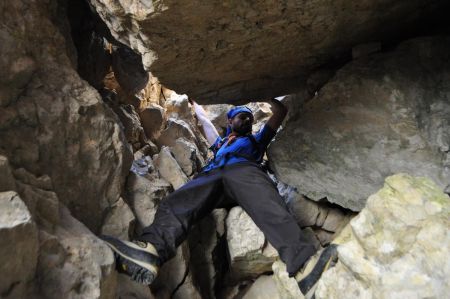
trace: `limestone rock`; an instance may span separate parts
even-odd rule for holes
[[[290,278],[286,270],[286,265],[282,261],[278,260],[273,263],[272,268],[274,274],[273,277],[277,287],[278,292],[281,298],[286,299],[305,299],[299,288],[297,282],[294,278]]]
[[[61,205],[61,220],[58,226],[55,227],[53,231],[40,230],[39,235],[40,244],[37,274],[39,281],[41,293],[44,298],[114,298],[116,293],[117,275],[115,269],[114,257],[112,252],[106,244],[95,236],[79,221],[72,217],[68,209]]]
[[[288,204],[289,209],[296,219],[296,220],[300,227],[315,226],[317,220],[320,213],[320,208],[318,204],[298,194],[296,194]]]
[[[159,172],[161,176],[171,184],[174,189],[177,189],[183,185],[188,182],[188,179],[179,165],[175,159],[172,155],[168,147],[163,146],[160,152],[154,162],[155,166]]]
[[[142,1],[124,2],[116,0],[90,0],[117,39],[141,53],[144,65],[167,87],[197,99],[202,103],[222,103],[236,99],[261,98],[291,93],[308,73],[336,57],[341,57],[355,45],[366,41],[368,36],[373,40],[378,40],[388,32],[394,36],[406,28],[415,28],[415,24],[421,24],[422,17],[444,6],[444,1],[424,1],[406,2],[390,5],[384,0],[375,0],[362,3],[350,3],[344,0],[329,2],[314,1],[309,3],[279,1],[257,2],[215,2],[201,3],[188,1],[184,2],[158,1],[148,2]],[[402,26],[398,26],[398,20],[402,20]]]
[[[142,127],[139,116],[132,105],[120,105],[115,111],[118,115],[124,127],[125,138],[136,150],[140,148],[145,145],[146,141],[146,136]]]
[[[157,206],[164,197],[168,195],[171,188],[169,183],[160,179],[155,179],[151,180],[147,177],[138,175],[133,173],[130,173],[127,180],[126,187],[126,199],[135,216],[137,221],[141,228],[150,225],[153,221]]]
[[[15,169],[13,172],[15,178],[21,182],[41,189],[50,191],[53,190],[52,182],[51,178],[47,175],[45,174],[38,177],[37,177],[23,168],[18,168],[20,169]]]
[[[158,148],[157,147],[153,142],[149,141],[148,142],[144,147],[143,147],[134,153],[134,159],[135,161],[146,157],[151,157],[159,152]]]
[[[135,218],[131,210],[121,197],[119,199],[115,206],[113,206],[105,218],[101,231],[101,234],[113,236],[125,240],[129,239],[130,224],[135,220]]]
[[[224,209],[214,209],[210,215],[208,215],[192,228],[188,236],[188,240],[190,252],[190,271],[203,298],[215,298],[216,291],[223,281],[224,274],[228,266],[227,261],[225,239],[225,219],[228,212]]]
[[[195,142],[196,138],[189,124],[182,120],[175,119],[173,118],[169,118],[167,124],[167,128],[162,131],[160,136],[157,141],[157,145],[161,147],[162,146],[174,146],[175,142],[178,138],[182,137],[190,141]]]
[[[16,186],[15,182],[8,160],[5,156],[0,156],[0,192],[7,191],[11,191],[16,190]]]
[[[131,278],[124,274],[122,275],[118,275],[118,289],[117,294],[119,299],[156,299],[151,292],[149,286],[138,283],[130,279]]]
[[[136,54],[133,50],[125,46],[121,46],[119,47],[114,47],[112,54],[112,66],[114,73],[114,75],[123,90],[128,94],[134,94],[145,88],[149,79],[149,74],[145,71],[143,67],[142,62],[140,55]]]
[[[297,188],[299,192],[314,200],[324,199],[355,211],[362,209],[368,196],[381,187],[385,177],[398,172],[406,172],[410,174],[431,177],[447,193],[450,188],[450,154],[448,150],[450,146],[450,104],[446,95],[450,90],[450,85],[437,83],[446,81],[450,74],[450,38],[444,37],[412,39],[401,44],[391,53],[379,54],[356,60],[342,68],[333,79],[322,88],[318,96],[306,103],[303,111],[289,122],[269,149],[269,154],[274,170],[282,181]]]
[[[241,299],[285,299],[277,292],[276,284],[272,276],[263,275],[258,278],[251,286]]]
[[[153,292],[157,298],[163,298],[164,294],[171,294],[169,298],[180,299],[189,298],[196,299],[200,299],[202,298],[199,292],[195,286],[189,268],[189,262],[190,258],[188,244],[185,242],[178,247],[176,256],[164,264],[161,268],[158,276],[154,283],[151,286]]]
[[[164,110],[161,106],[153,105],[142,110],[139,114],[141,120],[142,126],[144,130],[146,135],[152,140],[156,140],[159,136],[161,132],[161,129],[164,123]]]
[[[352,57],[353,59],[357,59],[361,57],[367,56],[376,52],[379,52],[381,49],[381,43],[377,42],[372,42],[374,43],[370,43],[358,45],[352,48]]]
[[[34,277],[37,264],[39,240],[38,239],[37,228],[25,204],[15,192],[10,191],[8,192],[0,192],[0,270],[3,274],[0,280],[0,293],[2,298],[26,298],[27,286]]]
[[[103,102],[96,90],[78,75],[71,59],[75,55],[70,37],[65,38],[63,27],[66,22],[67,13],[56,3],[51,5],[44,1],[1,1],[0,6],[0,18],[3,25],[0,29],[0,42],[2,50],[0,62],[0,135],[2,154],[8,157],[11,166],[15,169],[22,167],[35,174],[46,174],[52,179],[54,189],[59,199],[67,205],[76,217],[95,231],[100,230],[102,213],[119,198],[125,177],[131,163],[131,154],[126,144],[116,116]]]
[[[239,280],[239,279],[256,277],[261,274],[271,270],[271,266],[277,257],[277,253],[270,244],[267,243],[263,234],[241,207],[238,206],[231,209],[226,220],[228,249],[229,253],[231,273],[234,279]]]
[[[168,116],[174,118],[181,119],[187,121],[189,121],[193,119],[193,111],[191,110],[187,95],[181,95],[177,94],[174,92],[171,96],[165,103],[165,108],[166,106]]]
[[[223,135],[225,133],[227,125],[227,112],[233,107],[232,105],[224,104],[217,104],[215,105],[203,105],[203,107],[207,113],[208,117],[210,120],[214,125],[220,134],[223,130]]]
[[[34,219],[38,222],[41,227],[44,226],[51,227],[58,224],[60,220],[60,202],[57,196],[54,192],[41,189],[32,185],[25,184],[17,180],[17,188]]]
[[[324,273],[315,292],[317,298],[444,298],[450,293],[450,285],[448,279],[450,272],[449,250],[450,246],[450,198],[434,183],[429,179],[409,176],[405,174],[397,174],[386,179],[384,187],[368,199],[366,207],[350,223],[336,241],[341,244],[338,248],[339,261],[335,267]]]
[[[197,171],[197,156],[199,151],[195,144],[192,143],[183,138],[178,138],[175,142],[175,146],[171,147],[170,150],[173,154],[174,158],[187,176],[191,176],[195,172]]]
[[[344,226],[343,223],[345,223],[346,225],[347,218],[345,214],[340,210],[336,208],[330,208],[328,211],[327,216],[324,222],[321,227],[323,227],[321,228],[330,232],[334,232],[338,231],[339,228]]]
[[[60,222],[60,202],[56,194],[52,190],[52,180],[46,175],[44,175],[37,177],[23,168],[18,169],[14,170],[14,175],[17,179],[16,183],[17,189],[35,221],[39,224],[40,228],[45,227],[52,227]]]

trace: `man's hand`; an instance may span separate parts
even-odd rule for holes
[[[267,125],[272,129],[276,131],[281,125],[283,121],[287,114],[287,109],[285,105],[280,101],[274,98],[271,98],[264,101],[267,102],[271,105],[271,110],[273,114],[267,122]]]

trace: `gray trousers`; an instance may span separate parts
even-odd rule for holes
[[[222,206],[228,202],[233,201],[242,207],[264,234],[266,238],[278,252],[281,259],[287,266],[287,271],[291,276],[295,274],[310,256],[314,254],[315,248],[304,236],[294,218],[288,211],[285,204],[273,182],[265,172],[256,164],[248,162],[228,165],[221,169],[215,169],[205,174],[201,174],[171,194],[161,202],[156,212],[154,222],[149,226],[143,229],[143,234],[137,239],[152,243],[156,248],[163,263],[175,255],[177,246],[185,240],[191,226],[211,212],[214,208]]]

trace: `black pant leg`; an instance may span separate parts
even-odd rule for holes
[[[173,257],[176,253],[176,249],[186,238],[190,227],[213,210],[220,196],[223,192],[223,188],[221,171],[215,171],[210,174],[200,176],[187,183],[172,193],[159,204],[153,223],[149,226],[143,229],[143,233],[138,239],[143,241],[152,243],[157,250],[162,262],[164,262]]]
[[[273,182],[264,171],[261,170],[258,166],[250,164],[242,164],[242,166],[225,168],[224,177],[224,189],[228,196],[234,199],[249,215],[255,223],[261,230],[267,239],[277,250],[282,260],[287,266],[287,271],[290,275],[294,275],[310,256],[316,252],[314,245],[309,242],[301,231],[293,216],[289,213],[283,200]]]

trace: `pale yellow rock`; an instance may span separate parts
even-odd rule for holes
[[[336,266],[323,274],[315,294],[317,299],[324,298],[330,299],[337,298],[406,298],[410,299],[429,298],[446,298],[450,292],[450,283],[448,279],[450,272],[450,198],[444,193],[429,179],[412,177],[405,174],[399,174],[387,178],[384,187],[377,193],[369,197],[366,208],[357,216],[350,223],[337,239],[339,260]]]
[[[256,225],[247,213],[240,207],[238,206],[231,209],[226,219],[227,231],[227,239],[230,264],[230,269],[233,279],[238,280],[249,278],[253,278],[271,270],[272,263],[276,260],[278,254],[274,248],[267,242],[261,230]]]
[[[178,189],[183,185],[188,182],[188,179],[179,165],[175,159],[172,155],[168,147],[163,146],[160,152],[154,162],[155,166],[158,170],[161,176],[166,180],[172,185],[174,189]]]
[[[278,260],[273,263],[272,268],[274,274],[273,277],[279,294],[281,298],[286,299],[305,299],[299,288],[297,281],[293,278],[289,278],[288,274],[286,270],[286,265],[282,261]]]

